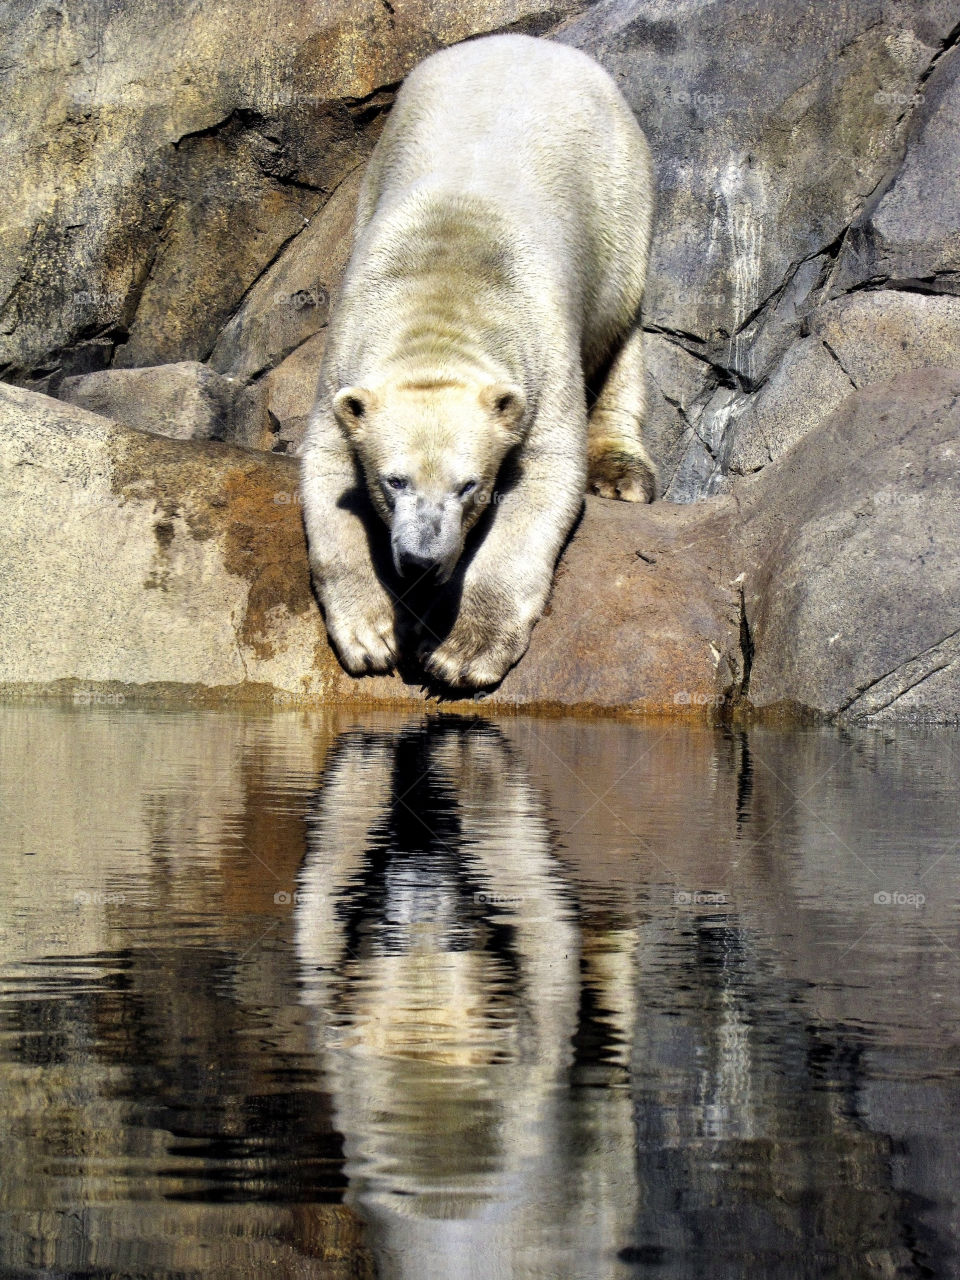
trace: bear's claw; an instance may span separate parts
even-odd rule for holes
[[[465,644],[451,637],[431,652],[421,651],[421,660],[428,674],[451,688],[483,689],[497,685],[526,650],[527,642],[499,640],[489,644],[481,644],[475,641]]]
[[[393,615],[384,611],[373,611],[372,616],[347,619],[342,615],[328,614],[327,622],[328,634],[342,664],[351,675],[357,676],[387,672],[397,664],[398,646]]]
[[[651,502],[656,498],[657,482],[655,469],[642,446],[626,439],[590,445],[589,454],[588,483],[592,492],[606,498],[635,502]]]

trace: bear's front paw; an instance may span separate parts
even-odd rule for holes
[[[389,671],[395,666],[398,652],[395,612],[389,597],[377,583],[376,591],[324,592],[324,608],[328,635],[342,664],[354,676]]]
[[[506,610],[493,622],[470,616],[470,610],[461,608],[461,614],[447,638],[431,651],[422,648],[420,656],[426,670],[434,678],[453,688],[485,688],[498,684],[510,669],[523,655],[529,644],[532,622],[526,622],[519,611]]]

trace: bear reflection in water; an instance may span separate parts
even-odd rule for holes
[[[557,1214],[576,1210],[557,1201],[573,1190],[564,1082],[569,1070],[580,999],[580,936],[539,793],[500,731],[488,724],[441,718],[395,732],[349,732],[338,741],[312,820],[297,912],[297,943],[305,1000],[316,1010],[316,1036],[330,1079],[350,1180],[350,1198],[375,1236],[371,1241],[380,1260],[403,1259],[403,1275],[510,1275],[526,1249],[541,1255],[556,1236]],[[607,1112],[629,1168],[632,1125],[626,1095],[623,1115]],[[630,1217],[630,1203],[607,1206],[622,1223]]]

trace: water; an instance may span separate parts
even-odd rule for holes
[[[609,1277],[908,1277],[960,1275],[957,889],[960,738],[951,730],[731,732],[606,721],[193,712],[50,705],[0,707],[0,856],[5,891],[0,919],[0,1275],[59,1277]]]

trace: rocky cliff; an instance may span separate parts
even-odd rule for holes
[[[433,49],[479,34],[510,29],[545,35],[593,53],[616,77],[650,139],[659,174],[655,248],[645,308],[653,444],[671,501],[640,512],[593,500],[561,566],[551,613],[497,696],[501,701],[678,711],[691,707],[805,707],[829,714],[958,716],[957,376],[960,335],[960,12],[943,2],[665,4],[660,0],[514,2],[302,6],[291,0],[109,5],[11,2],[0,19],[8,128],[0,139],[7,184],[0,233],[0,354],[5,542],[2,679],[8,688],[43,689],[60,680],[114,688],[220,689],[322,699],[420,696],[416,680],[348,682],[328,652],[304,571],[292,452],[302,437],[330,310],[345,262],[358,178],[403,74]],[[581,605],[603,563],[598,609]]]

